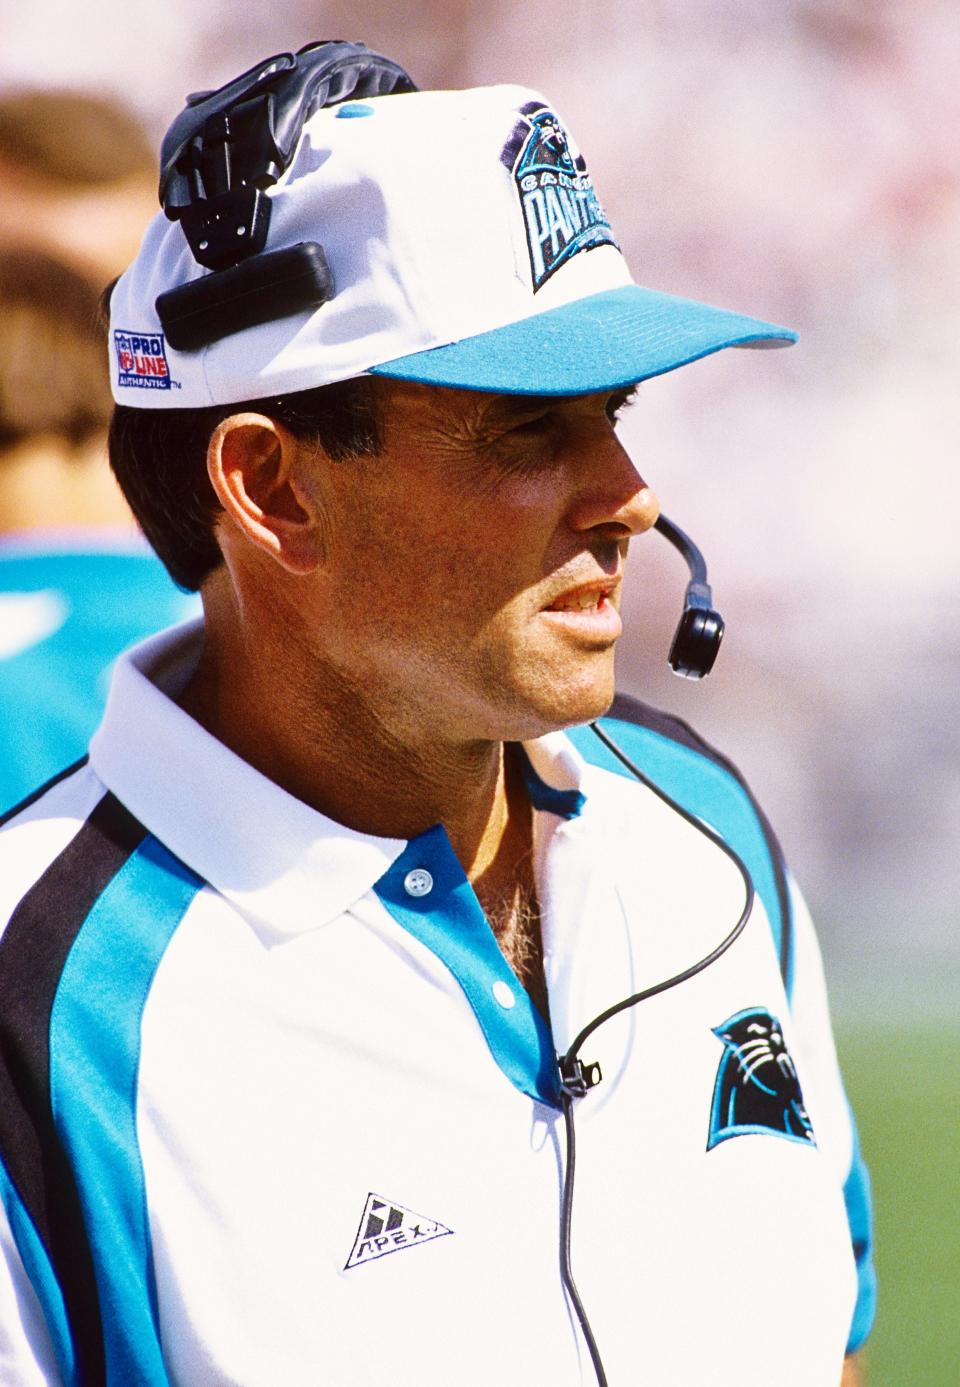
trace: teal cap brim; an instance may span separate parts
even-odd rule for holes
[[[726,347],[770,347],[791,345],[798,335],[788,329],[690,300],[631,285],[605,291],[451,344],[414,353],[370,368],[370,374],[427,384],[512,394],[573,395],[618,389],[680,367]]]

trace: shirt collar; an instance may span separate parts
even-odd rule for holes
[[[202,647],[202,619],[175,626],[131,648],[115,665],[107,707],[90,747],[90,763],[97,776],[147,829],[245,915],[285,936],[329,923],[367,893],[406,848],[406,840],[376,837],[351,830],[296,799],[219,742],[174,702],[195,667]],[[569,818],[584,802],[579,790],[584,763],[561,732],[524,744],[531,767],[531,797],[536,807]]]
[[[198,660],[202,642],[201,620],[170,629],[133,648],[116,663],[104,718],[91,743],[90,758],[94,772],[152,834],[245,914],[285,935],[325,924],[346,910],[388,869],[406,843],[357,833],[320,814],[273,783],[209,734],[174,702]]]

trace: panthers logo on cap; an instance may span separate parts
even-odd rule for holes
[[[598,199],[581,154],[574,157],[566,131],[555,114],[545,106],[531,105],[521,111],[522,119],[503,152],[503,161],[512,171],[523,211],[534,293],[556,271],[578,253],[606,244],[618,247],[606,216]]]
[[[755,1007],[738,1012],[712,1031],[724,1046],[715,1083],[707,1151],[726,1139],[752,1133],[770,1133],[796,1141],[815,1145],[812,1125],[806,1110],[795,1066],[786,1046],[779,1021],[763,1008]]]

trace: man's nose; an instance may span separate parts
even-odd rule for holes
[[[617,438],[613,435],[592,457],[585,461],[581,488],[568,513],[568,520],[574,531],[609,530],[608,538],[628,538],[642,533],[653,526],[659,514],[659,501]]]

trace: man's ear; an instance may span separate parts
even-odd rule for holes
[[[286,428],[264,414],[245,412],[229,416],[217,426],[208,444],[207,463],[210,480],[232,529],[293,574],[303,575],[314,570],[323,559],[322,530],[315,491],[308,483],[305,470],[316,457],[316,449],[304,447]]]

